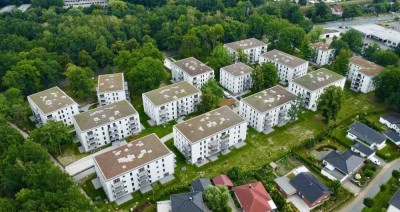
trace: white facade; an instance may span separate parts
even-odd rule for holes
[[[339,39],[340,35],[340,31],[334,29],[330,29],[326,28],[320,36],[320,39],[331,39],[335,37],[338,37]]]
[[[104,6],[102,7],[107,7],[108,3],[108,0],[64,0],[64,7],[91,7],[89,6],[96,4]]]
[[[45,124],[51,120],[56,121],[60,121],[69,126],[73,124],[73,116],[79,113],[79,105],[67,95],[58,87],[54,87],[49,89],[48,89],[29,96],[27,98],[35,120],[39,124]]]
[[[172,78],[173,81],[178,82],[184,81],[188,82],[192,85],[199,89],[209,80],[214,78],[214,70],[204,64],[198,60],[192,57],[177,61],[171,64],[171,68]]]
[[[124,140],[127,137],[139,133],[141,130],[139,115],[129,102],[128,104],[126,100],[118,102],[109,105],[97,108],[78,115],[74,116],[74,124],[77,136],[86,153],[87,152],[108,144]]]
[[[185,81],[166,86],[146,93],[142,94],[143,104],[145,113],[158,125],[165,123],[178,118],[189,114],[195,112],[196,108],[200,101],[201,92],[195,87]]]
[[[400,209],[392,205],[389,205],[388,210],[387,208],[387,212],[400,212]]]
[[[121,72],[116,74],[99,75],[98,80],[98,84],[96,89],[98,101],[100,106],[104,106],[110,104],[120,101],[125,100],[130,100],[127,82],[124,80],[124,76]]]
[[[256,131],[261,132],[271,132],[273,127],[277,125],[282,126],[287,123],[289,119],[288,112],[295,100],[296,96],[285,89],[281,86],[276,86],[252,95],[248,97],[244,98],[240,101],[240,107],[239,112],[240,116],[246,120],[250,126],[252,126]]]
[[[268,45],[261,41],[254,38],[249,38],[251,39],[247,39],[230,43],[224,44],[224,46],[229,52],[232,56],[233,58],[233,62],[237,62],[238,60],[238,56],[239,50],[243,50],[243,51],[248,57],[248,63],[250,64],[254,64],[258,63],[260,55],[267,51]]]
[[[400,120],[399,122],[393,123],[389,121],[383,117],[382,116],[379,118],[379,122],[382,124],[383,124],[392,129],[395,131],[400,134]]]
[[[180,124],[175,125],[173,129],[174,141],[175,146],[185,157],[190,164],[202,164],[208,157],[216,155],[234,145],[245,140],[246,138],[247,126],[247,122],[229,108],[225,106],[217,109],[191,119]]]
[[[331,86],[336,86],[342,89],[344,88],[346,78],[338,74],[323,68],[316,71],[312,72],[289,83],[289,91],[297,95],[301,95],[303,99],[304,105],[305,108],[311,110],[316,111],[319,97],[324,93],[325,89]]]
[[[261,55],[260,58],[260,62],[259,60],[260,65],[264,63],[270,62],[274,64],[278,72],[278,76],[281,83],[286,84],[291,81],[299,77],[303,76],[307,74],[308,65],[308,61],[306,61],[278,50],[272,50]]]
[[[102,186],[109,200],[112,201],[139,190],[142,188],[151,186],[151,184],[171,175],[174,174],[175,156],[159,139],[155,134],[151,134],[151,135],[144,137],[117,148],[94,157],[95,165],[95,170]]]
[[[331,63],[333,59],[334,55],[334,49],[330,48],[330,45],[326,43],[319,42],[311,45],[314,47],[315,52],[315,56],[312,61],[320,66],[326,65]]]
[[[237,63],[224,67],[223,66],[220,70],[220,84],[231,92],[235,94],[238,94],[245,91],[250,90],[253,84],[252,75],[251,77],[252,72],[252,68],[242,63]]]
[[[347,79],[352,82],[350,88],[354,91],[358,92],[367,93],[372,91],[376,89],[375,88],[373,82],[373,78],[380,73],[383,69],[383,67],[376,64],[372,62],[366,60],[358,56],[357,56],[350,58],[349,67],[349,71],[347,75]]]

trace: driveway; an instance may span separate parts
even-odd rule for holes
[[[350,192],[356,195],[357,194],[359,194],[361,190],[361,188],[353,183],[349,180],[346,180],[342,183],[342,187],[349,191]]]
[[[364,198],[369,197],[373,197],[378,193],[380,189],[380,185],[385,184],[391,177],[392,171],[396,169],[400,169],[400,159],[391,162],[386,165],[381,169],[379,173],[368,185],[363,191],[361,191],[357,197],[343,207],[340,211],[346,212],[349,211],[357,212],[362,210],[364,207],[363,202]]]

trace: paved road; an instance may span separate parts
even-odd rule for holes
[[[337,28],[340,26],[347,26],[363,24],[371,23],[375,23],[386,20],[391,20],[393,19],[392,14],[383,14],[376,17],[357,17],[351,20],[352,19],[347,19],[346,21],[342,21],[338,20],[339,21],[325,23],[317,24],[325,28]]]
[[[353,212],[357,212],[361,211],[364,207],[363,202],[364,198],[369,197],[373,197],[378,193],[380,189],[380,185],[384,184],[391,178],[391,174],[393,170],[398,169],[400,169],[400,159],[396,159],[398,160],[393,161],[382,168],[379,173],[368,185],[364,190],[360,192],[360,194],[343,208],[339,211],[346,212],[350,211]]]

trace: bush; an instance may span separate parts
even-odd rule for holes
[[[382,192],[386,190],[387,189],[387,185],[386,184],[382,184],[380,187],[380,191]]]
[[[367,207],[372,208],[374,204],[374,202],[372,198],[365,198],[363,202],[363,204]]]
[[[400,171],[398,170],[393,170],[392,172],[392,176],[397,179],[400,179]]]
[[[375,172],[369,169],[366,169],[364,172],[365,176],[368,177],[372,177],[374,173]]]

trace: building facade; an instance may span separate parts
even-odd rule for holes
[[[260,65],[264,63],[270,62],[274,64],[278,72],[278,76],[281,83],[286,84],[296,78],[303,76],[307,74],[308,65],[308,61],[306,61],[278,50],[272,50],[261,55],[260,58],[260,62],[259,60]]]
[[[272,127],[277,125],[282,126],[288,122],[289,118],[288,111],[296,99],[296,95],[291,93],[281,86],[279,85],[273,87],[252,95],[242,99],[240,102],[240,107],[239,112],[240,116],[246,120],[250,126],[251,126],[259,132],[263,132],[267,133],[272,131]]]
[[[100,147],[115,142],[123,141],[127,137],[139,133],[141,130],[139,115],[132,105],[128,101],[124,100],[97,108],[74,116],[74,124],[77,136],[83,147],[86,152],[93,150]]]
[[[315,56],[316,57],[312,58],[312,62],[313,62],[320,66],[326,65],[331,63],[333,59],[334,55],[334,49],[330,48],[330,44],[321,42],[316,43],[312,44],[312,46],[315,52]]]
[[[200,101],[201,92],[196,87],[185,81],[183,81],[170,85],[142,94],[144,109],[145,113],[154,121],[156,125],[159,125],[178,118],[189,114],[195,111]]]
[[[164,178],[174,174],[175,156],[160,140],[154,133],[152,134],[130,142],[124,145],[101,154],[94,157],[95,171],[106,194],[109,200],[113,201],[124,196],[141,189],[141,188],[150,187],[152,183],[154,183]]]
[[[35,122],[39,124],[46,124],[49,120],[60,121],[69,126],[73,124],[73,116],[79,113],[79,106],[74,100],[64,93],[59,87],[54,87],[49,89],[33,94],[27,97],[30,107],[32,111]]]
[[[190,58],[183,59],[172,63],[171,66],[172,80],[176,82],[184,81],[188,82],[194,86],[199,89],[209,80],[214,78],[214,70],[209,67],[195,58],[193,57],[188,57]]]
[[[302,77],[296,79],[289,83],[289,91],[297,95],[301,95],[303,99],[304,105],[305,108],[310,110],[317,111],[317,105],[319,97],[324,93],[325,89],[331,86],[336,86],[343,89],[345,84],[346,78],[336,73],[324,68],[321,68],[306,75]]]
[[[253,82],[251,74],[253,69],[245,64],[240,62],[241,63],[237,63],[223,67],[220,70],[220,84],[231,92],[235,94],[238,94],[244,91],[250,90],[252,86]]]
[[[247,126],[247,122],[228,107],[225,106],[188,120],[173,127],[174,143],[175,147],[182,153],[190,164],[203,164],[208,157],[216,155],[221,152],[238,143],[243,142],[246,138]]]
[[[263,42],[254,38],[249,38],[251,39],[247,39],[229,43],[225,44],[224,43],[224,47],[228,49],[229,53],[231,54],[233,58],[233,62],[237,62],[238,60],[238,55],[240,50],[242,50],[248,57],[248,63],[253,64],[254,64],[258,63],[260,55],[267,51],[268,44],[266,44]]]
[[[64,0],[64,7],[89,7],[96,4],[98,5],[102,5],[103,7],[107,7],[108,5],[108,0]]]
[[[96,87],[98,101],[100,106],[104,106],[110,104],[120,101],[125,100],[130,100],[128,87],[127,83],[124,79],[124,77],[123,73],[115,73],[117,74],[113,74],[99,75],[97,89]]]
[[[354,91],[358,92],[367,93],[372,91],[376,89],[375,88],[373,82],[373,78],[379,74],[379,73],[385,68],[374,63],[364,59],[362,57],[358,56],[353,56],[355,57],[350,58],[349,67],[349,71],[347,75],[347,79],[352,82],[351,83],[351,87],[350,88]]]

